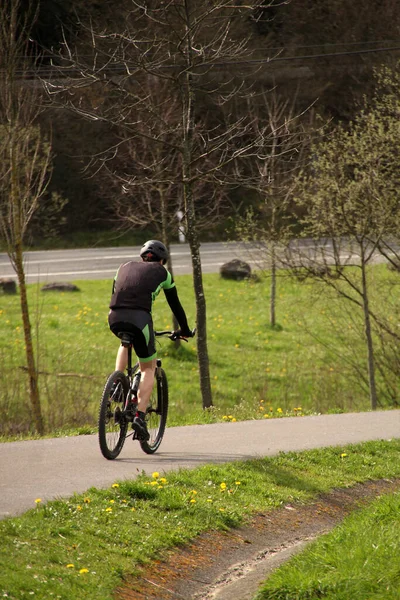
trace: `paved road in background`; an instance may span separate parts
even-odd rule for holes
[[[120,263],[139,258],[140,246],[131,247],[36,251],[24,253],[27,283],[45,283],[87,279],[112,279]],[[240,242],[212,242],[202,244],[200,249],[203,273],[218,272],[222,264],[236,258],[244,260],[254,268],[267,266],[263,259],[268,262],[268,254],[261,251],[255,244]],[[292,241],[292,258],[304,265],[310,261],[313,265],[322,264],[324,260],[329,264],[334,264],[335,260],[332,244],[329,240],[321,240],[317,243],[312,240],[303,239]],[[192,273],[191,257],[188,244],[176,244],[171,246],[174,273],[178,275]],[[355,249],[344,241],[341,245],[339,255],[342,265],[359,264],[359,257]],[[7,254],[0,252],[0,278],[9,277],[16,278]],[[376,252],[372,262],[382,262],[385,258]]]
[[[108,461],[103,458],[100,452],[96,435],[35,440],[0,444],[0,518],[20,514],[35,506],[35,499],[40,498],[44,501],[83,492],[91,487],[105,488],[118,480],[133,479],[143,471],[149,474],[155,471],[163,473],[181,468],[194,468],[205,463],[221,463],[273,455],[283,451],[297,451],[328,446],[338,446],[370,440],[400,438],[400,409],[384,412],[313,416],[180,427],[167,429],[162,445],[156,454],[148,456],[142,452],[138,443],[128,439],[118,460]]]
[[[119,265],[129,260],[138,259],[141,246],[131,247],[83,249],[77,250],[37,251],[24,253],[27,283],[44,282],[56,282],[86,279],[109,279],[113,278]],[[234,243],[206,243],[201,246],[202,269],[204,273],[218,272],[221,265],[235,258],[241,258],[251,263],[249,252],[244,244]],[[188,244],[171,245],[174,274],[178,275],[192,273],[190,252]],[[16,277],[6,253],[0,253],[0,277]]]

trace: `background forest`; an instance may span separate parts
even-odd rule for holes
[[[267,109],[260,97],[277,95],[287,111],[306,127],[315,126],[317,114],[331,127],[351,121],[374,91],[374,68],[384,65],[394,65],[399,54],[400,6],[395,0],[381,0],[378,12],[375,0],[349,2],[345,0],[296,0],[285,2],[273,0],[251,16],[243,16],[235,33],[237,46],[242,38],[248,40],[248,53],[244,60],[251,60],[252,90],[248,92],[247,105],[249,113],[256,110],[259,120],[266,117]],[[143,174],[143,163],[150,164],[157,159],[148,155],[155,150],[144,143],[131,145],[126,141],[129,136],[111,116],[94,119],[70,106],[71,110],[60,110],[52,98],[41,118],[45,127],[52,132],[52,176],[40,209],[31,223],[27,242],[34,247],[39,242],[50,245],[68,245],[71,233],[81,246],[95,242],[104,230],[118,231],[124,223],[132,235],[132,224],[140,241],[147,233],[140,234],[141,228],[152,228],[152,218],[134,219],[138,207],[151,192],[150,185],[130,187],[128,195],[125,175],[130,164],[130,178],[137,176],[132,169],[133,162]],[[128,0],[121,1],[116,12],[114,1],[80,1],[42,0],[31,38],[32,51],[41,77],[50,82],[60,74],[58,68],[69,51],[75,52],[74,61],[80,62],[73,76],[89,65],[93,54],[91,28],[99,33],[124,32],[135,4]],[[226,238],[230,223],[225,217],[234,211],[242,214],[255,200],[254,186],[244,185],[231,173],[235,185],[219,184],[218,219],[212,218],[214,226],[210,228],[209,208],[204,206],[203,216],[209,224],[199,232],[202,239]],[[195,119],[207,122],[208,129],[226,124],[224,111],[207,94],[197,90]],[[84,86],[85,105],[95,112],[108,103],[107,111],[113,110],[116,91],[101,85],[94,79],[93,85]],[[211,82],[217,69],[223,81],[234,80],[243,64],[243,55],[210,69],[208,78]],[[176,197],[179,209],[181,191],[173,181],[166,193]],[[149,94],[168,95],[168,88],[161,89],[159,83]],[[207,183],[203,183],[203,198],[212,196]],[[110,66],[123,69],[123,56]],[[174,120],[174,106],[165,118]],[[109,152],[118,145],[118,150],[111,159]],[[202,212],[202,199],[198,206],[198,217]],[[173,173],[176,164],[168,166]]]

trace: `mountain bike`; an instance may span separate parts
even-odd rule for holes
[[[120,371],[115,371],[108,377],[103,392],[100,404],[98,424],[99,443],[101,451],[104,457],[110,460],[117,458],[121,451],[127,438],[138,439],[143,451],[148,454],[153,454],[159,447],[164,435],[168,412],[168,383],[161,359],[157,359],[155,374],[155,382],[145,418],[150,437],[147,441],[139,439],[134,431],[129,432],[129,426],[133,421],[136,413],[138,401],[137,394],[141,376],[138,362],[132,365],[132,333],[122,332],[119,335],[122,345],[127,348],[128,356],[127,374]],[[172,331],[154,331],[156,337],[167,336],[173,341],[177,339]]]

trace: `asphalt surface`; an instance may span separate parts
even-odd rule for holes
[[[104,488],[119,480],[133,479],[143,471],[149,474],[155,471],[163,473],[181,468],[194,468],[205,463],[220,463],[273,455],[281,452],[296,451],[329,446],[338,446],[370,440],[399,438],[400,434],[400,410],[352,414],[326,415],[179,427],[167,429],[162,445],[155,455],[147,455],[142,452],[138,443],[128,439],[119,458],[109,462],[101,456],[96,435],[34,440],[0,444],[0,518],[17,515],[35,507],[35,499],[40,498],[43,502],[55,498],[66,497],[83,492],[91,487]]]
[[[101,248],[63,250],[33,251],[24,253],[25,269],[26,278],[28,283],[38,283],[63,282],[75,280],[90,279],[112,279],[119,265],[130,260],[138,259],[140,251],[140,245],[131,247]],[[203,243],[200,250],[202,263],[202,269],[204,273],[218,272],[221,265],[235,258],[241,258],[254,265],[247,245],[243,243],[216,243]],[[184,243],[171,245],[171,255],[174,273],[177,275],[193,273],[189,245]],[[10,278],[17,279],[7,254],[0,253],[0,278]]]
[[[31,251],[24,253],[26,279],[28,283],[39,283],[62,282],[86,279],[112,279],[119,265],[125,262],[139,257],[140,246],[126,247],[96,248],[61,250]],[[217,273],[223,264],[233,259],[241,259],[249,263],[253,269],[268,268],[268,253],[261,249],[259,244],[240,242],[210,242],[201,244],[200,251],[203,273]],[[321,259],[334,264],[334,255],[330,241],[322,240],[318,243],[312,240],[302,239],[292,243],[293,257],[297,256],[298,264],[306,264],[309,260],[314,264],[320,264]],[[173,270],[176,275],[188,274],[192,273],[192,263],[188,243],[170,245]],[[344,242],[340,254],[342,264],[359,264],[359,257],[353,248]],[[17,278],[6,253],[0,253],[0,278]],[[384,258],[376,253],[372,262],[381,262]]]

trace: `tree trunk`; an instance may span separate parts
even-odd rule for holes
[[[193,280],[196,302],[196,319],[197,331],[196,335],[197,343],[200,383],[200,387],[202,398],[202,404],[204,410],[213,406],[209,366],[209,361],[207,339],[206,302],[203,285],[202,270],[199,245],[196,233],[191,227],[188,227],[188,237],[191,253],[193,272]]]
[[[362,287],[363,295],[363,303],[364,321],[367,351],[368,373],[369,389],[370,395],[371,409],[376,411],[378,402],[375,375],[375,364],[373,343],[369,307],[368,288],[367,284],[366,267],[364,259],[364,250],[362,247],[361,254]]]
[[[23,255],[21,245],[19,245],[15,254],[15,265],[20,291],[20,301],[26,351],[26,355],[28,370],[30,399],[36,431],[39,435],[43,435],[44,431],[44,427],[39,393],[38,380],[38,375],[35,363],[28,303],[24,269],[23,268]]]
[[[207,341],[206,312],[206,304],[203,284],[200,251],[196,228],[195,209],[193,194],[193,183],[191,179],[191,170],[193,135],[195,126],[193,105],[194,97],[192,77],[193,53],[190,0],[185,0],[186,18],[186,45],[185,49],[186,69],[181,82],[182,104],[182,123],[183,133],[182,166],[183,192],[187,228],[187,237],[190,247],[193,270],[193,280],[196,303],[197,346],[200,382],[203,409],[209,408],[213,405],[209,367],[209,361]]]
[[[276,323],[276,310],[275,312],[276,304],[276,263],[275,248],[275,244],[276,243],[272,242],[271,253],[271,273],[270,296],[270,323],[271,327],[274,327]]]

